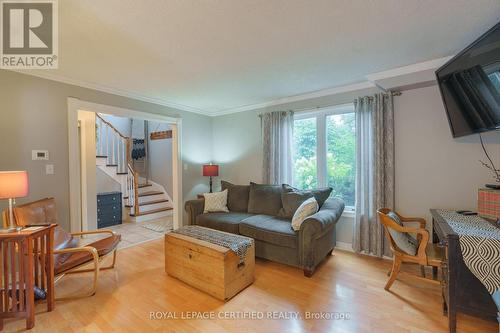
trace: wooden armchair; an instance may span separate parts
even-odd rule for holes
[[[110,230],[101,230],[69,233],[59,226],[56,226],[54,233],[54,273],[56,277],[55,284],[59,281],[67,274],[93,272],[93,284],[91,290],[81,294],[56,298],[56,300],[64,300],[92,296],[96,293],[98,275],[100,270],[110,269],[114,267],[116,260],[116,253],[117,247],[122,237]],[[54,198],[47,198],[30,203],[18,206],[14,208],[14,218],[16,225],[23,226],[31,224],[57,223],[57,212]],[[84,246],[79,246],[79,242],[78,237],[86,235],[93,235],[95,234],[106,234],[109,236],[93,242]],[[112,255],[112,263],[105,267],[101,267],[101,263],[108,255]],[[87,269],[81,269],[81,267],[91,263],[93,268]],[[8,224],[8,219],[4,213],[4,225]]]
[[[394,219],[387,215],[392,211],[387,208],[382,208],[377,211],[380,221],[383,225],[386,238],[389,240],[391,249],[394,255],[393,260],[393,265],[391,270],[389,279],[385,286],[385,290],[389,290],[393,283],[397,277],[403,263],[412,263],[421,265],[421,267],[430,266],[433,268],[433,280],[425,278],[425,270],[422,270],[423,280],[439,283],[435,279],[437,275],[437,268],[442,266],[442,253],[441,248],[434,244],[429,244],[429,232],[425,229],[426,221],[422,218],[412,218],[404,217],[394,212],[401,222],[400,224]],[[415,255],[409,254],[400,248],[391,234],[390,229],[400,233],[413,234],[417,235],[418,246]],[[411,222],[420,224],[418,228],[404,226],[403,223]]]

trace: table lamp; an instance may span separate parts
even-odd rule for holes
[[[210,193],[212,193],[212,177],[214,177],[218,176],[219,167],[218,165],[210,164],[205,164],[207,165],[203,165],[203,176],[210,177],[209,179],[210,189]]]
[[[16,227],[13,216],[13,203],[14,199],[27,196],[29,187],[28,180],[28,175],[26,171],[0,171],[0,199],[9,199],[9,227],[15,229]]]

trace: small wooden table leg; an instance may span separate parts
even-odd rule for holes
[[[26,328],[29,329],[33,328],[35,323],[35,313],[34,292],[33,288],[34,284],[34,269],[33,250],[33,246],[32,239],[27,240],[27,266],[25,270],[26,277],[25,278],[27,288],[26,289]]]
[[[48,256],[47,261],[47,273],[46,271],[47,277],[47,311],[51,312],[54,308],[55,301],[54,290],[54,264],[53,247],[54,229],[52,228],[48,231],[46,245],[47,249],[46,252]]]

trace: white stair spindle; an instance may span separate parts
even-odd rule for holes
[[[104,124],[100,118],[99,119],[99,130],[98,134],[99,144],[99,154],[101,157],[104,153],[103,148],[103,126]]]
[[[105,139],[104,143],[106,148],[106,156],[107,156],[106,160],[106,164],[110,164],[109,161],[109,128],[110,127],[106,126],[106,131]]]

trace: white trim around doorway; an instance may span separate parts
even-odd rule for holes
[[[84,101],[77,98],[69,97],[67,101],[68,105],[68,134],[69,156],[69,177],[70,225],[70,231],[75,232],[82,231],[82,208],[81,163],[78,133],[78,111],[88,111],[98,113],[102,113],[131,118],[138,118],[146,120],[168,122],[172,127],[173,194],[172,200],[174,205],[173,225],[174,229],[179,228],[182,224],[182,162],[181,158],[182,154],[182,119],[180,118],[166,116],[140,111],[113,106]]]

